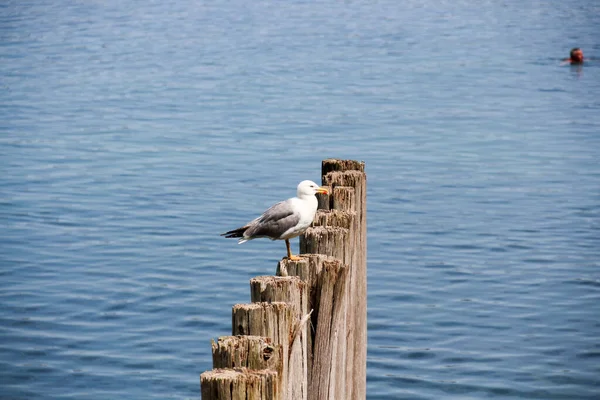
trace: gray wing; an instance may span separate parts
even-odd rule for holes
[[[288,200],[277,203],[264,212],[261,216],[250,223],[248,228],[244,233],[244,237],[268,237],[274,239],[278,238],[284,233],[292,227],[298,224],[300,217],[299,213],[295,212],[289,200]]]

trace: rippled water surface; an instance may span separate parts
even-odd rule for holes
[[[271,203],[294,195],[296,183],[304,179],[319,180],[321,159],[332,157],[365,160],[368,174],[368,399],[592,399],[600,397],[600,27],[600,7],[596,2],[436,1],[327,2],[161,1],[9,1],[0,4],[0,372],[0,399],[198,399],[200,373],[211,368],[210,338],[229,334],[231,305],[249,300],[248,278],[272,273],[286,249],[282,242],[258,241],[239,246],[217,235],[252,218]],[[587,57],[596,58],[580,68],[558,65],[574,45],[582,47]]]

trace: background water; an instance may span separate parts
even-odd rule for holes
[[[0,7],[0,180],[2,237],[0,243],[0,399],[198,399],[200,373],[211,368],[210,338],[229,334],[231,305],[249,300],[248,278],[273,273],[286,248],[281,242],[259,241],[239,246],[217,234],[246,222],[272,203],[295,194],[295,185],[302,179],[319,180],[321,159],[332,157],[366,160],[368,176],[368,399],[478,399],[482,398],[585,399],[600,398],[600,61],[593,61],[582,67],[558,66],[571,47],[581,46],[587,57],[600,57],[600,3],[590,1],[506,2],[490,1],[269,2],[263,1],[31,1],[4,1]]]

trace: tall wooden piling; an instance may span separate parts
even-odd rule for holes
[[[366,388],[367,302],[367,290],[366,257],[367,252],[366,233],[366,175],[364,171],[364,163],[350,160],[327,159],[322,162],[322,184],[331,188],[328,204],[328,210],[319,211],[315,219],[314,227],[309,229],[300,239],[300,248],[303,253],[319,253],[335,257],[348,266],[344,295],[346,300],[345,309],[345,324],[340,333],[345,333],[345,339],[341,337],[338,340],[343,347],[344,354],[337,354],[337,360],[345,362],[345,377],[336,376],[336,384],[343,382],[344,392],[336,391],[333,397],[315,397],[315,399],[366,399]]]
[[[322,183],[331,189],[329,195],[318,195],[319,209],[313,224],[300,239],[300,252],[304,257],[298,261],[283,259],[277,266],[277,276],[256,277],[251,280],[251,304],[237,304],[232,309],[232,336],[222,337],[213,344],[213,370],[201,374],[201,391],[203,400],[229,399],[340,400],[366,399],[366,178],[363,162],[329,159],[322,162]]]

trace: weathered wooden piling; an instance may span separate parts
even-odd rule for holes
[[[366,258],[366,176],[364,172],[364,163],[350,160],[327,159],[322,162],[322,184],[331,188],[329,198],[329,209],[317,212],[315,227],[309,229],[300,239],[300,253],[318,253],[335,257],[348,267],[344,292],[345,304],[339,306],[344,309],[344,324],[338,333],[338,351],[336,358],[338,362],[343,362],[339,369],[335,369],[338,375],[333,377],[335,384],[329,383],[329,398],[319,394],[313,399],[364,399],[366,395],[366,311],[367,291]]]
[[[250,280],[251,292],[251,302],[283,302],[292,308],[292,323],[289,329],[288,347],[287,360],[287,371],[284,371],[284,376],[287,376],[286,382],[282,385],[289,395],[288,398],[299,399],[307,399],[308,375],[308,340],[310,336],[307,322],[304,317],[309,318],[307,284],[297,277],[262,276]]]
[[[279,399],[280,392],[277,385],[277,372],[270,370],[251,370],[243,368],[239,369],[215,369],[205,372],[201,376],[201,393],[202,399],[253,400],[264,400]]]
[[[331,189],[329,195],[318,195],[319,209],[312,225],[300,239],[300,252],[304,256],[300,261],[282,260],[277,267],[277,276],[264,276],[251,279],[251,304],[237,304],[232,309],[232,336],[221,337],[213,346],[213,370],[201,374],[201,391],[203,400],[228,399],[337,400],[366,399],[366,178],[363,162],[329,159],[322,163],[322,183]]]
[[[217,342],[212,341],[213,363],[213,368],[247,368],[253,370],[269,369],[276,370],[283,355],[281,346],[273,344],[270,338],[260,336],[242,335],[237,336],[228,336],[220,337]]]

